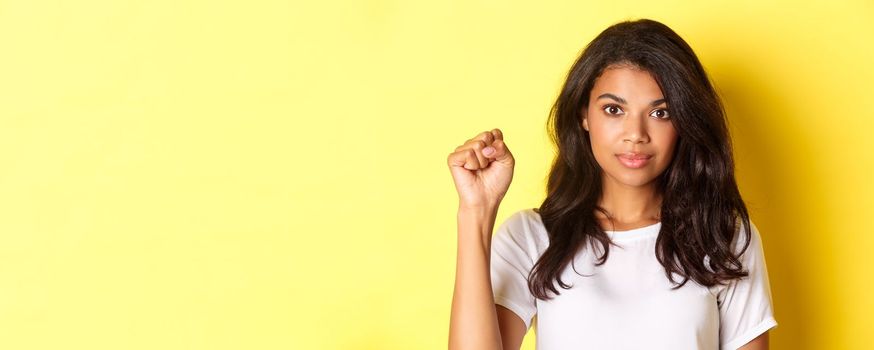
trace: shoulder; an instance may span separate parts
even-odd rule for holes
[[[537,255],[547,247],[549,241],[547,232],[539,214],[532,208],[526,208],[513,212],[503,220],[497,228],[493,239],[499,242],[512,244],[528,251],[533,255]]]
[[[499,226],[500,230],[498,231],[506,231],[512,235],[519,236],[538,235],[546,233],[541,217],[534,208],[526,208],[513,212],[503,220]]]
[[[725,293],[741,288],[749,288],[749,284],[760,283],[763,279],[767,285],[767,268],[765,260],[764,249],[758,227],[750,220],[750,224],[749,228],[741,222],[743,220],[738,220],[740,229],[736,231],[732,245],[734,249],[734,254],[738,259],[743,270],[748,272],[748,276],[743,277],[729,281],[727,284],[720,284],[710,287],[711,291],[715,292],[721,301],[724,297]],[[749,233],[749,245],[746,244]]]
[[[525,208],[512,212],[504,221],[504,223],[516,225],[526,225],[537,224],[542,225],[541,216],[537,213],[536,208]]]
[[[750,218],[749,227],[741,220],[739,218],[737,226],[740,228],[735,233],[732,246],[733,245],[736,254],[746,256],[750,251],[754,252],[762,249],[761,237],[758,228]],[[747,246],[747,240],[749,237],[749,243]]]

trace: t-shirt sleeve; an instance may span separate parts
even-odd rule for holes
[[[739,279],[735,279],[721,289],[717,296],[717,302],[720,314],[720,342],[722,350],[735,350],[777,325],[773,312],[771,294],[767,269],[762,242],[757,227],[750,221],[752,229],[750,244],[740,259],[745,269],[749,272],[749,276]],[[745,235],[742,231],[736,242],[737,252],[743,247]]]
[[[534,264],[531,253],[536,247],[531,236],[530,227],[527,222],[527,216],[524,210],[513,214],[500,224],[492,238],[491,247],[490,274],[495,303],[503,306],[514,312],[524,321],[526,329],[530,328],[532,319],[536,312],[535,299],[528,289],[527,277]]]

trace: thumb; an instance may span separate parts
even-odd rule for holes
[[[486,154],[486,148],[483,153],[488,158],[493,159],[498,162],[506,164],[511,164],[513,159],[512,155],[507,146],[502,140],[496,140],[489,146],[495,150],[491,154]]]

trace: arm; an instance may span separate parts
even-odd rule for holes
[[[746,344],[740,347],[738,350],[769,350],[769,333],[770,332],[766,331]]]
[[[460,207],[458,213],[458,242],[455,287],[452,302],[450,321],[449,349],[503,349],[497,314],[491,287],[489,263],[492,231],[496,215],[496,208],[470,208]]]
[[[527,332],[524,321],[515,313],[502,305],[496,305],[497,311],[498,321],[502,339],[503,349],[511,349],[516,350],[520,349],[524,337]]]
[[[516,334],[525,326],[509,321],[505,311],[497,312],[491,282],[491,241],[498,207],[511,182],[515,160],[503,140],[503,134],[498,128],[478,134],[449,154],[448,163],[459,197],[459,208],[457,216],[458,237],[456,275],[451,309],[449,333],[449,349],[476,349],[503,350],[505,344],[521,343],[521,334],[518,341],[514,339],[502,340],[502,330],[510,328],[505,334]],[[523,322],[516,315],[517,322]]]

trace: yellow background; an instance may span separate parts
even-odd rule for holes
[[[446,164],[446,154],[476,133],[499,126],[517,159],[516,175],[497,219],[541,202],[552,151],[544,130],[547,112],[570,65],[584,45],[607,26],[621,20],[648,17],[667,23],[694,47],[726,102],[734,140],[740,186],[763,237],[779,326],[772,331],[772,349],[864,349],[872,345],[874,267],[873,157],[874,7],[870,1],[835,3],[732,1],[723,3],[626,1],[511,2],[503,1],[1,1],[0,6],[0,322],[1,349],[445,349],[454,276],[456,195]],[[534,331],[530,331],[524,349],[534,349]]]

